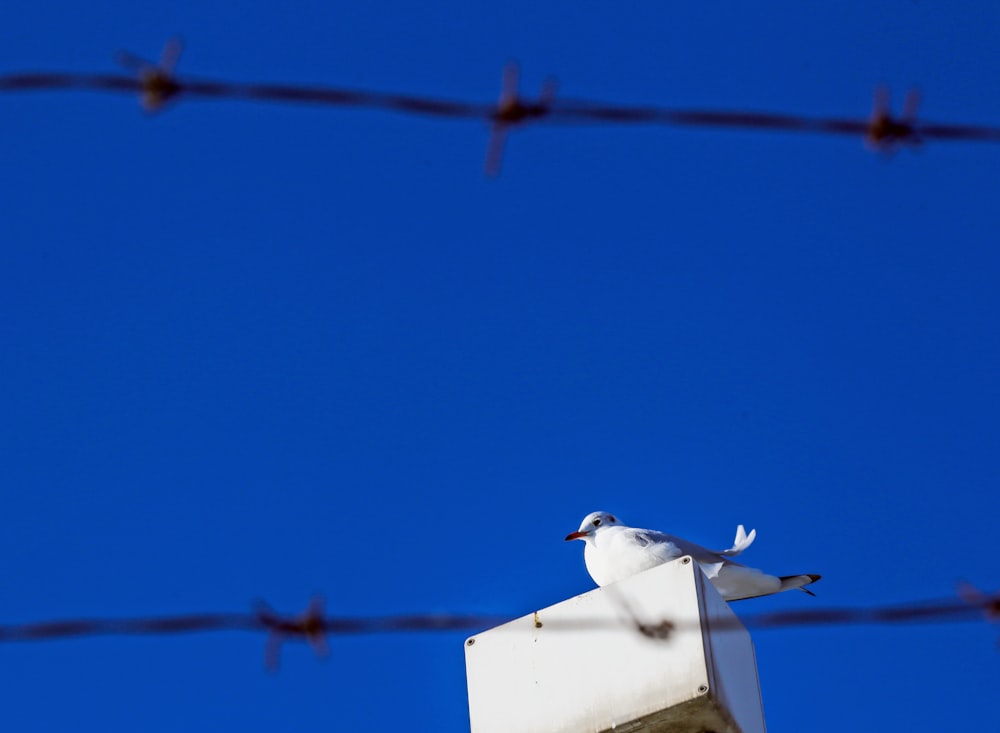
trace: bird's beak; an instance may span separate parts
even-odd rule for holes
[[[588,536],[588,532],[580,531],[576,531],[569,534],[565,537],[565,541],[567,541],[586,538]]]

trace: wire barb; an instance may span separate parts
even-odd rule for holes
[[[957,591],[957,596],[972,607],[980,609],[987,620],[993,622],[1000,622],[1000,594],[990,596],[966,581],[962,581],[958,584]]]
[[[510,62],[503,71],[501,93],[498,103],[490,118],[492,123],[491,136],[488,145],[485,167],[487,175],[494,176],[499,174],[507,133],[511,127],[542,118],[550,114],[556,93],[556,82],[551,77],[545,81],[536,102],[526,102],[519,97],[519,65],[515,62]]]
[[[981,610],[983,616],[988,622],[995,623],[1000,622],[1000,593],[991,597],[971,584],[965,581],[959,581],[956,591],[959,597],[970,606]],[[996,642],[996,647],[1000,651],[1000,636]]]
[[[288,618],[280,616],[264,602],[258,602],[255,614],[260,625],[269,631],[265,646],[265,667],[271,671],[276,671],[280,665],[281,645],[290,638],[302,638],[309,643],[317,657],[324,658],[329,655],[329,647],[326,636],[326,624],[324,614],[324,600],[318,596],[311,600],[305,612],[295,617]]]
[[[891,153],[900,147],[907,145],[915,147],[921,145],[923,140],[917,129],[916,117],[921,95],[916,88],[908,92],[904,101],[903,112],[899,118],[894,118],[891,113],[889,90],[885,87],[878,87],[875,91],[873,109],[866,135],[866,143],[875,151]]]
[[[677,625],[669,620],[663,620],[656,624],[637,623],[636,627],[639,632],[644,636],[651,639],[664,640],[670,639],[675,633],[677,629]]]
[[[163,49],[160,60],[157,64],[153,64],[127,51],[120,51],[115,55],[119,65],[138,74],[140,86],[140,101],[143,108],[150,113],[157,112],[171,99],[177,96],[182,90],[181,84],[176,81],[173,73],[183,50],[183,43],[177,36],[168,40]]]

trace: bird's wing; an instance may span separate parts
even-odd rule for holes
[[[674,560],[687,552],[677,544],[677,538],[656,531],[627,527],[622,529],[621,537],[631,545],[642,549],[645,554],[652,555],[664,561]]]
[[[647,551],[654,553],[665,560],[672,560],[684,555],[689,555],[701,565],[708,566],[726,562],[721,554],[679,537],[652,530],[629,529],[630,539],[634,542],[647,545]]]
[[[756,530],[752,529],[748,535],[746,532],[743,524],[738,525],[734,541],[732,547],[726,550],[720,551],[716,554],[726,557],[734,557],[740,554],[744,551],[754,542],[756,535]]]

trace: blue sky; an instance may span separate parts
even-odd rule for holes
[[[727,545],[738,522],[759,531],[745,562],[779,573],[822,572],[815,600],[798,593],[736,604],[737,612],[898,602],[951,595],[960,579],[995,590],[998,447],[1000,148],[942,143],[884,158],[851,139],[654,128],[536,126],[511,133],[500,178],[482,176],[486,126],[379,113],[187,100],[148,118],[133,99],[74,93],[0,97],[0,507],[0,624],[59,617],[247,609],[256,597],[293,612],[322,592],[330,613],[529,612],[592,588],[579,546],[561,540],[596,508],[715,547]],[[0,72],[35,69],[111,71],[115,48],[154,57],[172,33],[186,38],[181,74],[352,86],[487,101],[496,97],[503,64],[519,59],[526,93],[554,74],[564,94],[618,102],[866,116],[875,84],[922,88],[927,120],[998,124],[1000,10],[995,3],[861,2],[708,7],[703,3],[261,3],[81,4],[44,1],[7,8],[0,29]],[[86,730],[468,730],[462,634],[334,639],[329,660],[290,646],[279,675],[264,672],[262,638],[228,634],[172,638],[88,640],[0,647],[1,728],[15,731]],[[1000,677],[995,627],[980,625],[772,630],[754,633],[769,729],[936,731],[984,727]]]

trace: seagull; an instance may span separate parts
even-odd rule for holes
[[[730,601],[758,597],[795,589],[814,595],[806,586],[821,579],[821,575],[811,574],[773,576],[756,569],[734,562],[731,558],[739,555],[752,544],[756,536],[756,529],[747,534],[743,525],[738,525],[733,545],[727,550],[713,551],[681,538],[656,531],[629,527],[614,515],[606,512],[593,512],[585,517],[579,529],[566,536],[565,541],[580,539],[585,541],[585,563],[589,573],[598,586],[605,586],[666,562],[688,555],[694,559],[724,599]]]

